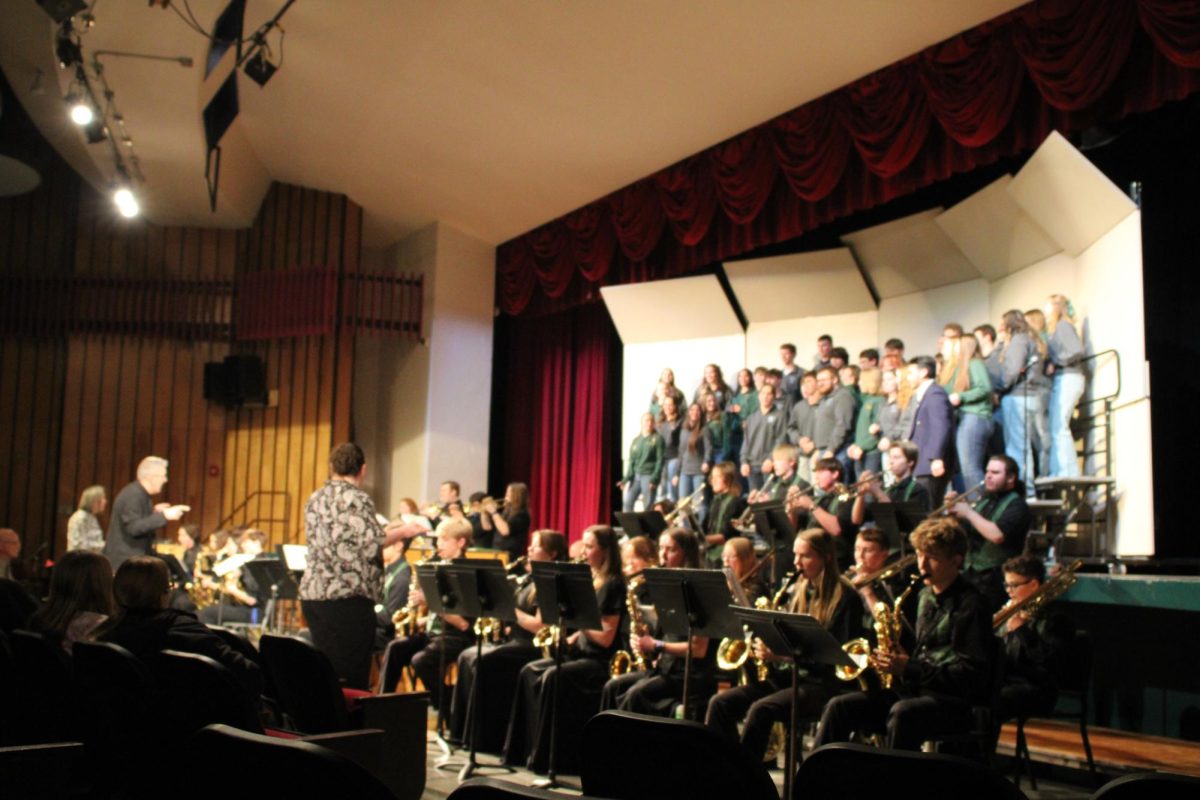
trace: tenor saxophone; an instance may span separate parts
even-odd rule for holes
[[[632,671],[644,671],[648,668],[645,657],[639,648],[631,648],[631,651],[621,650],[615,653],[610,660],[609,671],[611,677],[617,677]],[[636,575],[628,582],[626,599],[630,622],[630,629],[633,634],[639,636],[643,634],[646,628],[638,601],[637,592],[643,584],[645,579],[640,575]]]

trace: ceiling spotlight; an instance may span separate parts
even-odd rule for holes
[[[129,187],[125,186],[120,186],[113,194],[113,200],[119,214],[123,217],[129,219],[139,216],[140,208],[137,198]]]
[[[94,120],[95,116],[94,112],[91,106],[85,99],[81,98],[76,99],[68,98],[69,114],[72,121],[77,125],[83,127],[89,125]]]
[[[245,74],[263,88],[278,69],[276,65],[267,60],[265,53],[265,49],[260,47],[256,53],[247,61],[244,67]]]

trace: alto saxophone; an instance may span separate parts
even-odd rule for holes
[[[609,671],[611,677],[617,677],[632,671],[644,671],[648,668],[645,657],[639,648],[631,648],[631,651],[621,650],[615,653],[610,660]],[[646,628],[638,601],[637,592],[643,584],[645,579],[640,575],[636,575],[628,582],[626,599],[630,622],[630,629],[633,634],[639,636],[643,634]]]
[[[891,609],[882,601],[877,602],[872,610],[874,621],[873,627],[876,633],[878,650],[893,654],[898,652],[900,639],[903,629],[902,605],[921,580],[921,575],[914,575],[909,585],[896,599]],[[874,666],[871,656],[870,643],[864,638],[858,638],[844,644],[843,649],[855,663],[854,667],[837,666],[834,673],[840,680],[847,681],[859,680],[862,690],[867,691],[868,687],[863,676],[865,670]],[[894,677],[891,673],[879,672],[880,685],[885,689],[892,688]]]

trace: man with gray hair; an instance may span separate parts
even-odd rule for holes
[[[158,456],[147,456],[138,464],[136,480],[124,487],[113,502],[107,539],[104,552],[115,570],[130,557],[152,554],[156,531],[166,526],[166,522],[179,520],[190,508],[186,505],[154,504],[150,497],[161,492],[168,479],[168,461]]]

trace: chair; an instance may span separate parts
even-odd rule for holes
[[[389,755],[382,765],[384,783],[401,799],[419,797],[424,789],[428,693],[377,695],[363,691],[343,689],[328,658],[311,644],[299,638],[266,634],[260,641],[261,660],[278,694],[277,699],[284,714],[292,720],[297,731],[307,734],[320,734],[374,728],[384,731],[384,752]]]
[[[973,800],[1024,800],[1025,795],[1009,781],[975,761],[943,754],[878,749],[859,744],[835,743],[815,749],[801,764],[794,782],[796,796],[817,797],[826,800],[893,796],[899,788],[906,788],[923,797],[969,797]]]
[[[188,753],[191,763],[209,765],[232,781],[222,788],[214,777],[209,781],[185,780],[172,785],[170,794],[197,800],[206,800],[232,792],[239,797],[352,797],[361,800],[395,800],[394,796],[382,782],[348,758],[327,748],[300,741],[280,739],[248,732],[223,725],[211,725],[195,733],[190,739]]]
[[[222,724],[254,733],[265,733],[253,700],[229,669],[207,656],[165,649],[153,662],[153,670],[164,696],[166,710],[173,734],[180,740],[211,724]]]
[[[1200,794],[1200,778],[1176,774],[1153,772],[1123,776],[1107,783],[1092,795],[1092,800],[1139,800],[1150,797],[1160,800],[1192,800]]]
[[[1092,675],[1093,647],[1090,635],[1085,631],[1077,630],[1068,653],[1064,673],[1067,677],[1058,688],[1059,699],[1073,699],[1078,705],[1078,711],[1059,711],[1057,707],[1045,717],[1051,719],[1078,719],[1081,738],[1092,780],[1096,783],[1098,778],[1087,729],[1087,723]],[[1026,717],[1018,717],[1017,722],[1016,739],[1014,748],[1015,768],[1014,779],[1019,786],[1023,763],[1028,775],[1031,788],[1037,791],[1037,784],[1025,734]]]
[[[160,693],[146,665],[122,646],[106,642],[76,642],[73,648],[81,739],[86,746],[89,763],[95,772],[97,786],[108,791],[127,786],[130,780],[154,781],[154,777],[148,773],[145,765],[159,763],[161,754],[171,745],[162,735],[163,716]]]
[[[717,732],[699,723],[637,714],[621,711],[605,711],[591,718],[583,728],[580,777],[585,795],[615,798],[619,800],[660,800],[664,797],[736,797],[740,800],[778,800],[779,794],[765,767]]]
[[[0,747],[0,773],[3,777],[4,796],[13,800],[60,800],[64,798],[83,798],[88,796],[88,786],[86,782],[86,771],[83,767],[84,757],[84,746],[77,742],[58,743],[8,747]]]
[[[12,685],[20,690],[11,693],[11,702],[5,710],[5,737],[10,744],[37,744],[77,740],[78,734],[74,724],[74,703],[72,695],[72,664],[62,647],[37,633],[16,629],[9,637],[14,669]]]
[[[547,789],[540,789],[494,778],[481,777],[471,779],[454,788],[448,796],[446,800],[510,800],[516,798],[532,798],[536,800],[562,800],[564,794]]]

